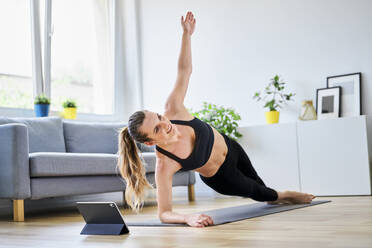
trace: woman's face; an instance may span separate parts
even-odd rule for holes
[[[154,112],[149,111],[145,111],[145,118],[141,127],[140,128],[140,132],[145,133],[149,136],[148,137],[153,141],[147,142],[144,143],[147,145],[153,145],[157,144],[166,143],[171,140],[175,135],[177,130],[176,125],[172,124],[167,117],[164,116]]]

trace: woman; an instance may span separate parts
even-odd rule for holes
[[[151,186],[145,178],[145,171],[138,153],[135,141],[151,146],[156,145],[156,160],[155,180],[157,188],[158,216],[163,223],[185,223],[191,226],[200,227],[212,225],[213,221],[211,217],[203,214],[180,214],[172,211],[172,177],[179,170],[193,170],[199,173],[203,182],[221,194],[249,197],[257,201],[266,201],[270,204],[291,203],[310,203],[314,197],[314,195],[291,191],[278,192],[266,186],[254,169],[247,155],[237,142],[220,133],[214,128],[190,115],[183,103],[192,70],[191,55],[191,36],[194,31],[196,21],[192,13],[188,12],[185,18],[181,16],[181,24],[183,28],[182,44],[178,64],[178,73],[175,85],[165,104],[165,111],[163,115],[146,110],[135,112],[128,121],[128,126],[122,129],[119,136],[119,155],[118,164],[122,177],[126,180],[127,186],[125,196],[127,202],[134,210],[138,211],[144,199],[144,189]]]

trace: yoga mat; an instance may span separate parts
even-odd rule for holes
[[[290,210],[312,206],[325,203],[332,202],[328,200],[316,200],[318,201],[313,201],[309,204],[281,204],[271,205],[262,202],[244,205],[240,206],[223,208],[202,212],[201,213],[211,216],[213,220],[215,225],[218,225],[241,220],[246,219],[277,213]],[[158,219],[154,220],[150,220],[141,222],[127,222],[126,224],[129,226],[189,226],[186,224],[168,224],[162,223]]]

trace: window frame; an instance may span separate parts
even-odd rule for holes
[[[30,8],[31,14],[31,33],[32,67],[33,95],[34,98],[44,92],[49,98],[51,94],[51,82],[50,77],[51,71],[51,41],[50,36],[51,34],[52,0],[45,0],[45,14],[44,37],[44,56],[42,61],[41,36],[40,15],[39,11],[40,9],[39,0],[30,0],[31,4]],[[115,62],[115,57],[113,55],[115,75],[113,76],[114,82],[114,90],[113,95],[114,99],[113,104],[113,113],[109,115],[89,113],[78,113],[76,120],[79,121],[102,121],[106,122],[119,121],[123,121],[125,112],[124,105],[120,99],[124,99],[125,95],[123,91],[122,92],[123,87],[116,75],[117,66]],[[12,117],[35,117],[34,109],[15,108],[3,107],[0,106],[0,115]],[[109,17],[112,18],[111,27],[114,31],[120,19],[118,15],[116,0],[108,0],[112,8],[112,15]],[[50,110],[49,116],[60,116],[60,111],[54,111]],[[111,32],[112,40],[116,43],[117,37],[117,32]],[[117,49],[117,45],[115,44],[111,52],[115,55],[115,49]],[[46,83],[42,83],[44,79]],[[42,64],[42,63],[44,63],[44,69]]]

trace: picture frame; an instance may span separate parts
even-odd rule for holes
[[[337,86],[333,87],[316,89],[316,108],[317,118],[318,120],[327,119],[333,119],[338,118],[340,117],[341,109],[341,86]]]
[[[354,73],[341,75],[331,76],[327,77],[327,88],[338,86],[342,87],[341,98],[341,117],[358,116],[362,114],[361,97],[361,72],[357,72],[359,73]]]

